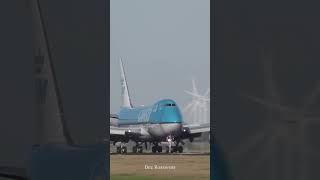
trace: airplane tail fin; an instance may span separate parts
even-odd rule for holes
[[[122,60],[120,57],[120,61],[121,77],[121,89],[122,91],[121,95],[122,101],[122,105],[120,106],[124,107],[127,107],[132,108],[132,105],[129,92],[127,83],[124,69]]]
[[[39,0],[30,0],[29,4],[31,8],[32,12],[33,27],[34,37],[34,68],[36,104],[35,108],[36,110],[37,131],[36,139],[36,143],[40,144],[51,143],[51,142],[66,143],[72,146],[73,141],[66,123],[64,116],[63,108],[58,86],[51,54],[43,15]]]

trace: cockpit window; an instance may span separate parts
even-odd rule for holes
[[[163,106],[177,106],[174,104],[166,104]]]

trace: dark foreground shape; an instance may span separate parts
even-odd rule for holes
[[[27,178],[31,180],[63,180],[67,179],[82,180],[92,180],[101,177],[98,179],[107,179],[107,145],[103,144],[92,146],[71,146],[60,144],[55,144],[53,145],[44,145],[37,147],[33,148],[32,156],[31,160],[27,169]]]
[[[211,157],[212,163],[211,167],[212,169],[211,179],[214,180],[232,180],[231,175],[226,162],[226,157],[224,156],[222,148],[216,142],[211,145],[212,151]]]

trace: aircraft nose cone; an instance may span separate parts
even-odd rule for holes
[[[174,110],[169,110],[165,112],[162,117],[162,122],[165,123],[182,123],[182,117],[180,113],[178,111]]]

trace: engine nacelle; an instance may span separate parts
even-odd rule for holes
[[[190,129],[188,127],[184,127],[183,129],[182,127],[182,136],[181,134],[182,138],[188,138],[190,142],[193,142],[194,138],[190,132]]]
[[[189,136],[190,134],[190,129],[187,127],[183,127],[182,130],[182,135],[185,136]]]
[[[188,127],[184,127],[183,129],[182,127],[182,136],[181,134],[182,138],[189,138],[190,142],[191,142],[190,138],[191,140],[191,137],[193,142],[193,139],[191,135],[190,130]]]

